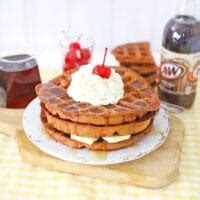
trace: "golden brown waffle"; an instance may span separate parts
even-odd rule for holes
[[[138,73],[142,76],[151,84],[157,83],[156,82],[157,76],[156,74],[158,69],[151,53],[150,46],[151,45],[147,42],[141,42],[137,43],[130,43],[122,45],[117,47],[112,51],[116,58],[120,63],[121,65],[126,67]],[[154,74],[154,75],[151,74],[155,73]]]
[[[150,44],[147,42],[138,42],[136,43],[129,43],[118,46],[115,48],[114,48],[112,52],[116,58],[120,63],[124,63],[139,64],[153,64],[155,65],[153,57],[151,54],[150,48]]]
[[[138,121],[127,123],[117,125],[105,126],[100,126],[92,125],[88,124],[76,123],[66,120],[64,120],[50,114],[47,110],[42,108],[42,113],[46,118],[47,123],[57,130],[67,134],[73,134],[84,137],[95,137],[93,138],[101,137],[112,136],[116,134],[119,135],[125,135],[136,134],[144,130],[149,125],[151,120],[154,116],[154,115],[151,116],[147,119],[143,121]]]
[[[158,69],[156,65],[151,64],[143,65],[137,65],[133,64],[133,65],[129,63],[130,64],[125,63],[121,63],[121,65],[126,67],[136,72],[142,76],[145,75],[155,73],[157,73]]]
[[[116,67],[116,72],[120,74],[124,83],[124,87],[125,93],[123,98],[116,104],[112,104],[105,106],[94,106],[88,103],[75,102],[72,98],[67,95],[67,88],[70,83],[71,78],[71,74],[67,72],[64,76],[62,75],[57,77],[51,81],[45,84],[41,84],[36,87],[36,92],[41,102],[48,111],[52,114],[58,116],[62,119],[66,119],[75,122],[91,124],[98,125],[109,125],[120,124],[133,121],[144,116],[148,113],[158,111],[160,104],[158,99],[145,79],[136,73],[124,67]]]
[[[157,73],[152,73],[154,74],[149,74],[144,76],[144,77],[147,81],[148,83],[152,85],[153,84],[157,82],[157,77],[158,79]]]
[[[150,132],[152,125],[152,123],[144,130],[141,132],[137,134],[132,135],[131,138],[120,142],[114,143],[109,143],[103,140],[100,140],[90,145],[71,139],[69,135],[66,135],[66,134],[56,130],[57,129],[52,128],[48,123],[44,122],[44,127],[48,134],[56,141],[62,144],[73,147],[74,148],[82,148],[87,147],[85,148],[95,151],[99,150],[98,151],[102,150],[106,151],[110,150],[114,150],[126,147],[131,145],[141,140]]]

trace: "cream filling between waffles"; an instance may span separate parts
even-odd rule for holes
[[[115,143],[123,141],[131,138],[132,134],[126,135],[115,135],[104,137],[95,137],[97,138],[89,137],[85,137],[72,134],[70,135],[71,139],[73,139],[80,142],[91,145],[93,144],[100,139],[100,138],[109,143]],[[147,128],[151,121],[152,120],[147,120],[147,124],[145,125],[144,129],[139,131],[138,133],[142,131]],[[137,134],[136,132],[135,134]]]
[[[68,87],[67,94],[75,100],[75,101],[80,102],[86,102],[96,106],[101,105],[115,104],[123,97],[124,93],[124,85],[120,75],[116,73],[114,69],[111,69],[111,74],[109,78],[108,79],[104,78],[92,73],[94,66],[95,65],[88,64],[90,65],[83,66],[76,72],[72,74],[72,80],[70,86]]]
[[[132,136],[130,135],[125,135],[123,136],[116,135],[108,137],[103,137],[101,138],[109,143],[115,143],[129,139]],[[90,145],[96,142],[99,138],[83,137],[75,135],[71,135],[71,138],[77,141],[85,143]]]

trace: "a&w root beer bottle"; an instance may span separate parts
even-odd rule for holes
[[[163,35],[162,46],[161,58],[161,62],[159,76],[158,95],[160,99],[169,110],[176,112],[177,108],[190,108],[194,101],[196,93],[197,78],[197,74],[200,63],[200,22],[198,16],[194,13],[200,14],[200,0],[178,0],[177,5],[177,12],[174,18],[170,19],[165,27]]]

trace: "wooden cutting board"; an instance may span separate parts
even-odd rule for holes
[[[16,136],[17,142],[18,140],[20,154],[23,160],[35,166],[43,167],[52,170],[91,177],[105,179],[110,181],[114,181],[122,183],[131,184],[138,186],[150,188],[158,188],[167,185],[175,180],[178,174],[179,163],[180,159],[181,151],[181,147],[183,139],[184,131],[184,127],[181,121],[176,117],[170,114],[171,129],[168,137],[164,144],[159,148],[153,152],[149,154],[144,157],[137,160],[125,163],[112,165],[102,166],[96,166],[72,163],[70,162],[64,161],[48,155],[40,150],[29,141],[24,132],[21,126],[21,121],[22,111],[15,111],[15,116],[9,112],[4,112],[4,115],[0,115],[0,126],[3,125],[3,128],[0,129],[0,132],[3,132],[11,136]],[[8,125],[5,118],[8,113],[9,117],[7,119]],[[13,120],[19,120],[12,125]],[[0,113],[3,113],[1,109]]]

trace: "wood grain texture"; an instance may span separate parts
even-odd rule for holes
[[[18,131],[17,138],[19,144],[19,148],[21,156],[23,160],[30,163],[35,166],[44,167],[48,169],[63,172],[79,175],[97,178],[105,179],[110,181],[114,181],[122,183],[131,184],[138,186],[150,188],[158,188],[167,185],[175,180],[178,174],[179,163],[180,159],[181,151],[181,147],[183,139],[184,131],[184,127],[181,121],[176,116],[170,115],[171,123],[171,129],[168,137],[164,144],[159,148],[153,152],[140,159],[133,161],[121,164],[110,165],[106,166],[97,166],[78,164],[64,161],[48,155],[40,150],[29,141],[22,130]]]

